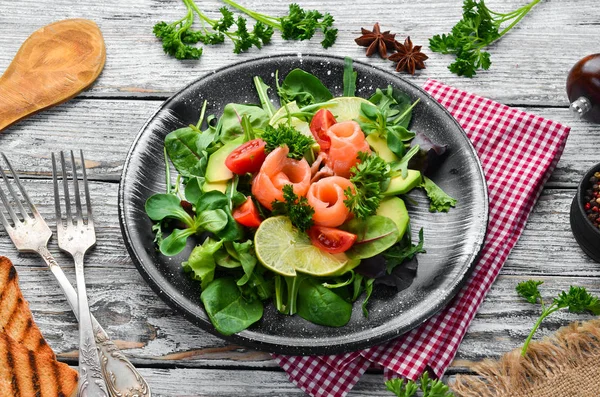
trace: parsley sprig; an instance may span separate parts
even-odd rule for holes
[[[430,49],[435,52],[446,54],[455,54],[456,60],[449,66],[449,70],[460,76],[473,77],[478,69],[488,70],[491,64],[490,54],[483,49],[502,37],[520,21],[540,0],[535,0],[509,13],[501,13],[490,10],[485,4],[483,0],[464,0],[463,9],[463,17],[452,29],[451,33],[433,36],[429,41]],[[510,23],[504,29],[500,31],[501,25],[505,23]]]
[[[325,33],[322,45],[326,48],[333,45],[337,37],[337,29],[332,27],[334,20],[332,16],[327,13],[323,14],[316,10],[306,11],[296,4],[291,4],[289,8],[289,14],[282,17],[274,17],[258,13],[243,7],[231,0],[222,0],[226,3],[254,19],[255,23],[251,31],[247,28],[247,20],[241,15],[237,17],[226,7],[220,7],[221,18],[217,20],[209,18],[197,5],[193,0],[182,0],[187,10],[185,16],[178,20],[170,23],[162,21],[156,24],[153,29],[153,33],[162,41],[164,52],[178,59],[198,59],[202,56],[203,48],[194,45],[198,43],[209,45],[224,43],[226,37],[234,43],[233,53],[240,53],[248,50],[254,46],[260,49],[264,45],[270,42],[275,29],[281,30],[284,40],[301,40],[310,39],[319,28]],[[200,29],[192,28],[197,15],[199,19]]]
[[[419,389],[422,391],[422,397],[453,397],[454,395],[450,390],[448,386],[444,384],[441,380],[430,379],[428,373],[424,372],[421,377],[418,384],[411,380],[405,380],[401,378],[394,378],[387,381],[385,383],[387,390],[393,393],[398,397],[412,397],[416,395]]]
[[[336,40],[338,30],[333,28],[334,18],[328,13],[322,13],[316,10],[304,10],[297,4],[293,3],[289,5],[289,14],[282,17],[275,17],[256,12],[246,8],[238,4],[232,0],[223,0],[223,2],[235,8],[256,20],[274,29],[280,30],[283,40],[307,40],[312,38],[319,28],[323,32],[324,38],[321,43],[324,48],[328,48],[334,44]]]
[[[571,286],[568,292],[563,291],[548,305],[545,304],[538,288],[544,281],[527,280],[519,283],[516,287],[517,293],[523,297],[530,303],[535,304],[539,302],[542,308],[542,313],[531,331],[522,348],[521,355],[525,356],[529,344],[534,334],[541,324],[543,320],[551,314],[564,308],[568,308],[569,312],[578,313],[589,312],[595,315],[600,314],[600,300],[596,297],[592,295],[583,287],[577,287]]]
[[[282,190],[285,201],[284,202],[275,200],[272,205],[274,215],[287,215],[290,219],[291,223],[299,229],[303,231],[307,230],[313,225],[313,221],[312,217],[314,213],[313,207],[309,205],[306,197],[298,197],[293,190],[293,186],[288,184],[284,186]]]
[[[156,24],[153,29],[154,34],[162,41],[164,52],[178,59],[199,59],[203,52],[202,47],[197,47],[193,44],[201,43],[211,45],[223,43],[227,36],[234,44],[233,52],[238,53],[248,50],[253,46],[260,48],[265,44],[269,43],[273,34],[273,29],[260,22],[255,23],[252,31],[248,31],[246,19],[240,16],[236,19],[233,13],[225,7],[220,8],[222,17],[217,20],[210,18],[200,10],[193,0],[182,0],[188,10],[184,18],[169,24],[162,21]],[[200,18],[201,27],[198,31],[192,28],[196,15]]]
[[[311,146],[315,143],[314,139],[303,134],[293,127],[283,123],[275,128],[269,125],[261,132],[259,132],[260,137],[266,142],[266,149],[268,153],[280,146],[287,145],[289,150],[288,157],[298,160],[302,159],[305,154],[310,150]]]
[[[354,193],[350,187],[344,191],[347,198],[343,201],[346,206],[357,218],[364,219],[375,213],[383,197],[383,193],[389,184],[390,176],[390,168],[386,161],[376,155],[372,155],[365,152],[359,152],[358,156],[359,160],[358,164],[352,167],[350,180],[353,184],[355,189]]]

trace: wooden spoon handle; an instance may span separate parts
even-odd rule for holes
[[[102,71],[106,57],[106,50],[102,35],[98,27],[93,21],[82,19],[71,19],[56,22],[37,30],[24,42],[6,71],[0,78],[0,131],[15,122],[33,113],[68,100],[92,84]]]

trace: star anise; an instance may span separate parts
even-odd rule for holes
[[[424,61],[428,59],[428,56],[420,52],[422,46],[414,46],[408,36],[403,44],[396,42],[396,48],[397,52],[391,55],[388,59],[394,62],[397,62],[396,69],[397,72],[404,71],[413,75],[415,74],[415,70],[425,69]]]
[[[366,53],[367,56],[372,56],[377,50],[382,58],[386,60],[388,51],[393,51],[395,47],[395,34],[391,34],[390,31],[381,32],[379,23],[375,23],[372,31],[362,28],[361,29],[362,35],[354,40],[359,46],[368,47]]]

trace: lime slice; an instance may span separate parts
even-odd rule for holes
[[[297,105],[295,101],[293,101],[280,108],[273,116],[270,121],[269,124],[273,126],[276,126],[283,123],[287,123],[288,119],[287,114],[290,113],[296,113],[300,111],[300,109]],[[308,136],[313,138],[308,122],[302,120],[292,116],[290,123],[291,125],[304,135]]]
[[[325,276],[336,274],[350,262],[355,262],[343,254],[329,254],[312,245],[308,236],[294,227],[287,216],[277,216],[268,218],[263,221],[256,232],[254,240],[257,258],[266,267],[276,273],[286,276],[295,276],[297,272],[318,276]]]
[[[363,98],[357,97],[337,97],[325,102],[324,108],[328,109],[336,118],[337,122],[359,119],[363,120],[364,118],[360,116],[360,112],[361,104],[365,103],[374,106],[371,102]]]

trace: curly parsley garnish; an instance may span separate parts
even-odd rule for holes
[[[313,224],[313,218],[314,211],[313,207],[309,205],[306,197],[299,197],[294,193],[292,185],[285,185],[282,190],[283,190],[284,202],[275,200],[272,205],[274,215],[287,215],[294,226],[303,231],[308,230]]]
[[[463,17],[452,29],[451,33],[433,36],[429,41],[430,49],[435,52],[446,54],[455,54],[457,60],[448,66],[450,71],[460,76],[473,77],[479,68],[486,70],[491,66],[490,54],[483,49],[499,39],[523,18],[540,0],[534,0],[518,9],[508,13],[500,13],[492,11],[485,5],[484,0],[464,0],[463,9]],[[504,23],[509,23],[507,27],[500,31],[500,26]]]
[[[363,219],[371,215],[375,214],[383,197],[383,193],[389,183],[390,177],[390,169],[386,161],[378,156],[363,152],[359,152],[358,157],[360,162],[351,169],[352,175],[350,179],[356,189],[354,193],[351,188],[347,188],[344,192],[347,198],[344,203],[349,210],[358,218]]]
[[[310,137],[304,135],[293,127],[285,124],[280,124],[275,128],[269,125],[268,125],[260,136],[266,143],[266,148],[267,152],[273,151],[275,149],[280,146],[287,145],[289,149],[288,157],[298,160],[302,159],[304,155],[311,147],[316,142]]]
[[[538,287],[544,282],[529,280],[521,282],[515,287],[518,294],[526,299],[530,303],[534,304],[540,302],[542,309],[542,313],[531,331],[522,348],[521,355],[525,356],[529,344],[534,334],[546,317],[560,309],[567,308],[570,312],[577,313],[589,312],[595,315],[600,314],[600,300],[596,297],[592,295],[583,287],[577,287],[571,286],[568,292],[562,291],[549,305],[545,305]]]

